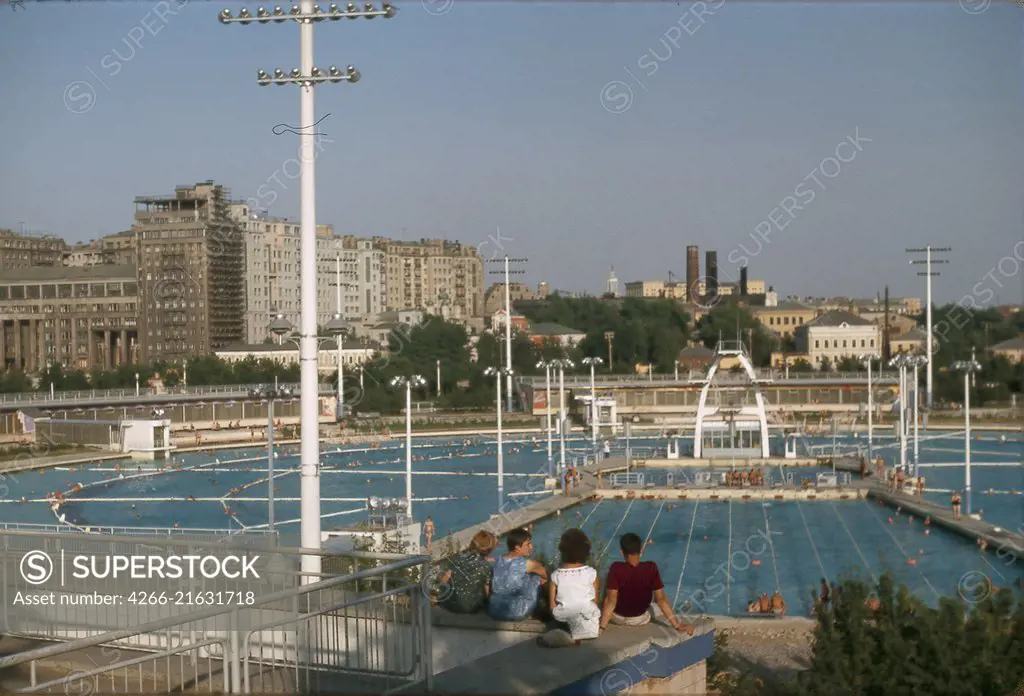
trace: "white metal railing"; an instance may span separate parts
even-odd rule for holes
[[[7,393],[0,393],[0,405],[21,405],[26,406],[46,404],[112,403],[116,402],[147,403],[185,398],[189,400],[195,400],[204,397],[224,397],[247,398],[251,389],[257,385],[246,384],[242,385],[218,385],[153,389],[155,388],[141,388],[137,396],[134,388],[102,390],[57,391],[51,396],[50,391]],[[336,384],[319,384],[320,394],[335,394]],[[282,384],[277,386],[288,388],[299,394],[300,384]]]
[[[3,557],[6,631],[13,635],[66,641],[0,657],[0,671],[11,676],[11,667],[27,665],[28,679],[9,676],[3,686],[16,693],[158,693],[205,691],[213,693],[310,693],[324,691],[341,680],[356,686],[356,692],[389,693],[422,684],[429,691],[432,679],[430,597],[423,580],[429,557],[352,551],[342,555],[321,554],[325,573],[304,586],[297,570],[302,550],[242,546],[214,552],[271,556],[273,561],[257,567],[267,574],[262,585],[250,585],[251,589],[195,589],[185,580],[176,580],[174,589],[152,586],[147,594],[160,599],[132,613],[121,607],[68,606],[63,598],[128,591],[116,582],[76,581],[74,588],[55,587],[56,605],[13,617],[9,609],[15,588],[26,593],[43,591],[18,578],[19,564],[34,535],[4,531]],[[121,538],[106,541],[123,555],[173,553],[180,550],[170,542]],[[44,681],[38,679],[39,671],[59,664],[63,674],[75,659],[86,668]],[[181,594],[215,597],[243,595],[244,601],[181,602],[173,597]],[[216,544],[190,543],[191,549],[208,555]]]
[[[756,378],[763,380],[769,380],[779,383],[802,383],[807,384],[845,382],[867,382],[867,372],[800,372],[790,371],[787,378],[785,371],[760,369],[755,371]],[[615,374],[595,376],[595,385],[599,387],[610,384],[641,384],[651,382],[663,384],[689,384],[695,382],[703,382],[706,378],[706,373],[702,371],[679,371],[678,379],[674,374],[663,374],[643,375],[635,374],[623,375]],[[745,382],[749,379],[745,373],[720,372],[715,375],[715,381],[730,381]],[[880,384],[898,381],[898,373],[883,372],[872,374],[872,382]],[[578,375],[566,375],[564,380],[567,385],[577,385],[590,386],[590,376]],[[542,376],[520,376],[519,380],[536,388],[545,385],[546,378]]]

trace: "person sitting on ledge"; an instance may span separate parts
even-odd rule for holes
[[[491,583],[491,592],[487,610],[490,617],[498,621],[521,621],[531,616],[537,608],[541,590],[548,579],[547,571],[542,564],[528,558],[533,551],[532,535],[522,527],[509,532],[506,537],[508,553],[498,558],[493,568]]]
[[[498,537],[487,531],[481,530],[474,535],[467,550],[457,555],[449,561],[449,568],[440,579],[444,586],[440,606],[453,613],[468,614],[479,612],[485,608],[491,579],[491,567],[486,558],[497,545]]]
[[[635,533],[626,533],[620,539],[620,548],[624,561],[614,562],[609,568],[600,626],[602,632],[609,623],[631,626],[641,626],[649,623],[652,617],[652,601],[656,602],[668,622],[675,628],[693,635],[693,627],[680,621],[676,616],[667,598],[657,564],[652,561],[640,561],[644,543]]]
[[[561,537],[559,547],[562,565],[552,573],[548,588],[548,596],[553,616],[558,621],[568,625],[569,631],[554,629],[537,640],[542,647],[565,647],[579,644],[583,640],[598,638],[601,612],[597,604],[599,585],[596,569],[586,563],[591,553],[591,542],[580,529],[569,529]]]

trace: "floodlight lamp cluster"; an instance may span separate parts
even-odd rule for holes
[[[257,81],[260,86],[294,84],[304,86],[328,82],[335,83],[346,81],[353,84],[360,80],[361,74],[354,66],[350,65],[344,71],[336,66],[332,66],[325,71],[318,67],[313,67],[309,75],[303,75],[299,69],[293,69],[287,73],[281,69],[277,69],[270,73],[264,70],[258,70],[257,75]]]
[[[294,390],[288,387],[275,387],[260,385],[249,390],[249,396],[258,399],[278,399],[289,398],[294,395]]]
[[[219,16],[221,22],[227,24],[231,23],[248,24],[255,22],[265,24],[271,21],[279,23],[289,20],[304,22],[321,22],[325,20],[355,19],[359,18],[372,19],[376,17],[393,18],[398,10],[388,2],[384,2],[379,9],[371,2],[365,3],[361,9],[355,3],[349,2],[343,7],[332,3],[325,10],[319,4],[314,5],[311,13],[304,13],[299,5],[292,5],[289,11],[285,11],[280,5],[270,9],[260,6],[253,15],[248,8],[242,8],[236,17],[229,9],[223,9]]]
[[[955,371],[970,373],[975,373],[981,371],[982,367],[977,361],[971,360],[966,361],[955,361],[952,366]]]
[[[419,375],[413,375],[409,376],[397,376],[391,379],[390,382],[391,387],[394,388],[409,386],[415,388],[426,386],[427,382],[425,378]]]
[[[484,374],[489,377],[496,377],[513,375],[514,371],[510,368],[504,367],[489,367],[484,370]]]
[[[589,366],[601,366],[604,362],[601,357],[586,357],[581,360],[582,364]]]
[[[555,359],[551,361],[550,360],[552,367],[562,369],[572,369],[575,365],[573,361],[567,358],[563,358],[561,359]]]
[[[405,498],[385,498],[373,496],[367,499],[367,507],[370,512],[377,513],[385,513],[389,512],[402,513],[408,510],[409,504]]]

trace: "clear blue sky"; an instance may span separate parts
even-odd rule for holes
[[[903,248],[930,242],[955,248],[935,288],[939,300],[955,300],[981,281],[1004,302],[1022,302],[1024,274],[1008,261],[986,282],[985,276],[1024,236],[1024,12],[1001,4],[970,15],[956,3],[861,5],[749,4],[727,0],[703,24],[686,14],[687,31],[670,30],[691,4],[479,3],[457,0],[444,15],[429,14],[418,1],[401,4],[397,19],[318,24],[316,54],[320,66],[355,64],[364,76],[359,84],[318,87],[317,114],[333,113],[320,127],[330,140],[318,160],[318,217],[341,233],[413,238],[442,236],[477,245],[500,228],[508,254],[530,258],[526,280],[599,293],[612,263],[621,281],[684,274],[686,244],[717,249],[723,272],[736,275],[727,258],[739,245],[758,250],[750,235],[770,214],[787,225],[750,261],[752,278],[764,278],[782,293],[871,295],[888,282],[894,294],[923,294]],[[262,183],[277,193],[272,215],[298,215],[298,180],[270,178],[297,149],[297,136],[272,136],[273,124],[298,122],[297,88],[256,86],[255,70],[298,67],[297,28],[293,25],[223,26],[215,18],[223,3],[193,2],[160,20],[152,2],[29,3],[16,12],[0,5],[1,124],[0,225],[50,231],[80,241],[130,227],[134,196],[212,178],[230,187],[235,198],[255,197]],[[773,211],[848,137],[858,132],[868,141],[833,179],[806,180],[816,197],[790,219]],[[616,79],[630,86],[634,98],[627,111],[612,114],[601,105],[602,89]],[[89,81],[96,91],[91,110],[72,114],[90,101],[83,85],[65,90],[75,80]],[[622,107],[625,92],[620,84],[607,93],[611,107]],[[662,40],[667,31],[679,44],[668,59]]]

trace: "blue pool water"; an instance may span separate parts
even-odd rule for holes
[[[741,613],[753,596],[779,588],[794,614],[803,611],[819,578],[854,574],[869,579],[887,570],[924,599],[956,594],[958,580],[969,571],[982,571],[998,585],[1007,587],[1022,576],[1021,564],[1008,567],[993,554],[981,554],[972,542],[933,527],[927,536],[923,523],[871,502],[608,501],[582,504],[536,525],[537,548],[554,561],[558,535],[569,526],[581,526],[605,552],[598,555],[602,572],[618,556],[617,537],[628,530],[652,541],[645,555],[659,563],[669,597],[680,606],[688,600],[709,613]],[[228,528],[265,526],[267,518],[266,450],[253,448],[176,457],[175,464],[192,469],[129,479],[108,464],[63,471],[28,472],[6,477],[9,493],[0,507],[0,520],[54,524],[54,517],[46,503],[18,503],[18,498],[37,499],[79,483],[88,487],[67,497],[60,511],[78,525]],[[470,441],[435,440],[416,443],[413,488],[416,520],[433,517],[439,536],[484,521],[496,508],[495,443],[476,437]],[[322,455],[323,528],[351,525],[363,519],[367,496],[404,496],[404,447],[394,441],[379,449],[329,448]],[[1024,470],[1019,466],[1024,448],[1019,435],[986,435],[972,444],[973,462],[1019,464],[1007,467],[974,467],[974,507],[984,509],[984,519],[1013,530],[1024,523]],[[546,465],[546,443],[541,435],[505,444],[505,493],[540,490]],[[282,448],[276,461],[277,484],[275,516],[285,543],[297,543],[299,481],[297,448]],[[926,435],[921,450],[922,464],[963,461],[963,437]],[[964,471],[962,467],[922,469],[930,489],[962,489]],[[893,440],[876,438],[876,451],[890,462],[899,459]],[[839,449],[866,444],[863,437],[838,439]],[[653,439],[634,439],[633,448],[664,446]],[[568,444],[580,454],[589,444],[579,437]],[[511,498],[525,506],[539,497],[536,493]],[[939,504],[948,503],[948,492],[927,494]],[[797,479],[815,474],[813,469],[791,469]],[[191,495],[202,500],[191,502],[160,500]],[[806,443],[832,445],[831,437]],[[664,477],[664,470],[648,472],[651,477]]]

